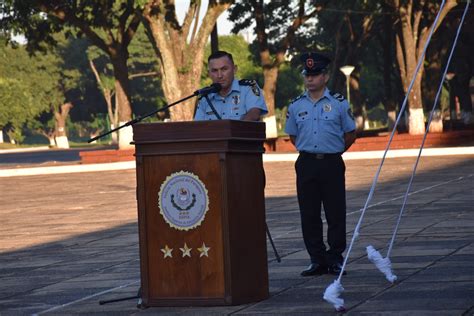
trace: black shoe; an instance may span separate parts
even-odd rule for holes
[[[342,264],[337,263],[335,264],[331,264],[328,269],[329,274],[335,275],[339,275],[342,269]],[[345,275],[348,273],[345,271],[344,270],[343,275]]]
[[[327,266],[324,266],[316,263],[312,263],[308,266],[309,267],[301,272],[301,276],[306,276],[321,275],[326,274],[328,273],[328,269]]]

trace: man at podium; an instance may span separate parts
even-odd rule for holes
[[[208,96],[202,97],[198,103],[195,115],[194,120],[211,120],[224,119],[254,121],[259,121],[261,116],[267,113],[267,107],[261,90],[256,81],[246,79],[238,80],[234,77],[238,67],[234,63],[232,55],[225,51],[218,51],[211,54],[208,58],[208,73],[214,84],[219,84],[221,88],[217,93],[210,93]],[[211,103],[214,109],[208,104]]]

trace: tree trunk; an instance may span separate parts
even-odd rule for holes
[[[423,67],[420,67],[420,71],[416,77],[413,87],[408,99],[409,109],[409,121],[408,130],[410,135],[421,135],[425,133],[425,119],[423,109],[422,99],[421,94],[421,74],[423,70]],[[406,91],[408,87],[406,87],[405,90]],[[420,120],[416,122],[414,120]]]
[[[264,83],[263,89],[264,97],[267,107],[268,111],[267,115],[262,119],[266,124],[266,138],[274,138],[278,137],[278,133],[276,121],[275,110],[275,96],[280,64],[281,65],[284,61],[284,54],[281,52],[277,53],[275,57],[274,63],[271,58],[268,50],[260,52],[263,69]]]
[[[132,119],[132,109],[130,99],[130,81],[128,77],[127,52],[119,52],[111,60],[114,69],[115,85],[116,106],[118,111],[118,116],[119,126],[123,125]],[[119,145],[119,149],[125,149],[134,148],[134,146],[130,144],[133,140],[133,131],[132,126],[128,126],[118,131]]]
[[[423,107],[421,93],[421,80],[423,73],[423,63],[425,58],[422,54],[425,45],[428,40],[429,31],[433,26],[432,22],[425,20],[434,19],[434,15],[424,13],[425,5],[415,6],[412,0],[402,3],[398,1],[392,0],[391,3],[399,17],[398,32],[396,36],[396,54],[403,86],[406,94],[416,69],[417,64],[422,63],[408,98],[409,116],[408,128],[411,135],[424,134],[425,130],[424,123]],[[448,0],[440,13],[437,25],[434,25],[435,31],[445,16],[456,4],[456,0]]]
[[[114,113],[112,98],[115,93],[114,90],[109,89],[105,87],[101,80],[98,72],[93,61],[89,60],[90,65],[98,83],[101,88],[107,107],[108,116],[110,124],[110,129],[113,130],[117,126],[118,120],[118,108],[116,108]],[[117,132],[113,132],[111,135],[112,140],[112,144],[118,144],[118,137]]]
[[[219,49],[218,32],[217,23],[216,23],[211,33],[211,52],[214,53],[218,51]]]
[[[55,125],[55,133],[54,131],[56,146],[59,148],[69,148],[69,142],[68,144],[66,125],[67,118],[72,107],[73,107],[72,103],[68,102],[61,105],[58,111],[54,111]]]
[[[145,26],[159,60],[162,79],[162,86],[165,97],[169,104],[191,95],[199,88],[203,65],[204,48],[220,14],[230,6],[230,2],[223,3],[214,1],[210,1],[205,15],[198,29],[196,26],[191,32],[191,26],[193,22],[197,25],[199,18],[200,1],[192,1],[181,26],[177,20],[174,6],[166,6],[160,2],[151,0],[146,4],[143,14]],[[192,120],[196,99],[191,99],[170,108],[171,120],[176,121]]]
[[[395,123],[397,118],[397,114],[395,109],[391,110],[387,110],[387,117],[388,131],[391,132],[392,132],[393,128],[395,127]]]
[[[422,108],[409,108],[408,125],[409,134],[414,135],[421,135],[425,133],[424,113]]]
[[[387,119],[388,131],[391,132],[395,125],[396,120],[396,116],[397,102],[393,99],[392,88],[392,62],[393,64],[392,49],[393,49],[392,45],[394,38],[393,30],[394,22],[392,16],[387,9],[388,9],[385,5],[383,6],[384,12],[388,14],[383,20],[383,31],[380,35],[383,52],[383,69],[384,91],[384,107],[387,113]]]
[[[277,83],[278,76],[279,66],[271,66],[269,67],[264,67],[263,71],[264,79],[264,85],[263,89],[265,101],[268,109],[268,116],[275,116],[275,95]]]
[[[429,127],[429,132],[432,133],[442,133],[443,131],[443,125],[442,112],[439,110],[435,110],[432,116],[432,120]]]

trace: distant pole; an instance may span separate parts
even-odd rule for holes
[[[213,29],[211,33],[211,52],[213,53],[219,50],[218,39],[218,35],[217,22],[216,22]]]
[[[354,66],[349,65],[345,65],[340,68],[341,72],[346,76],[346,80],[347,96],[348,102],[352,109],[352,105],[350,101],[350,75],[355,68]]]

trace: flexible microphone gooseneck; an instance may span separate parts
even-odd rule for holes
[[[217,83],[214,83],[209,86],[195,91],[194,94],[195,95],[207,95],[211,93],[215,93],[219,92],[222,88],[221,84]]]

